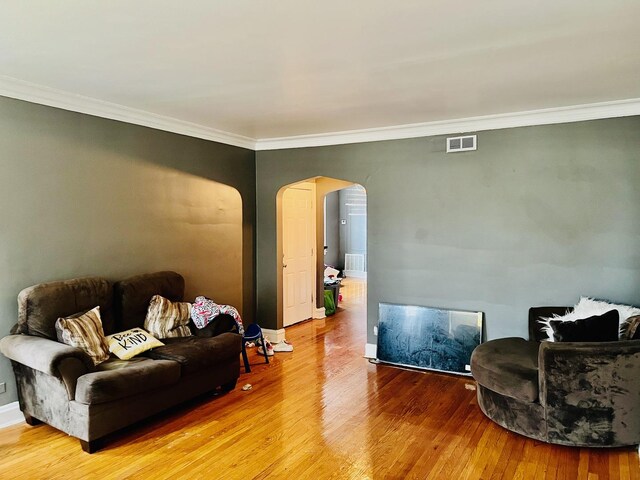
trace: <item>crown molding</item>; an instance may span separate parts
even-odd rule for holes
[[[545,109],[471,117],[467,118],[367,129],[286,137],[258,139],[255,147],[256,151],[311,147],[403,139],[449,134],[457,134],[461,133],[529,126],[565,123],[620,117],[640,115],[640,98]]]
[[[138,125],[245,148],[255,150],[255,139],[223,131],[193,123],[93,98],[75,94],[39,85],[10,77],[0,75],[0,95],[26,101],[90,115]]]
[[[0,95],[30,102],[157,129],[258,151],[336,145],[402,139],[518,127],[564,123],[629,116],[640,115],[640,98],[527,111],[385,127],[274,138],[256,139],[153,113],[101,100],[43,86],[6,76],[0,75]]]

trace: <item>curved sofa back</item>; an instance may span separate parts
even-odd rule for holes
[[[32,335],[57,340],[55,325],[58,318],[73,315],[99,306],[105,335],[137,327],[143,327],[145,317],[150,300],[153,295],[158,294],[172,301],[183,301],[185,282],[181,275],[172,271],[163,271],[130,277],[115,283],[100,277],[90,277],[38,284],[24,289],[18,294],[18,322],[11,333]]]
[[[174,302],[183,300],[185,285],[184,277],[172,270],[134,276],[114,283],[114,307],[116,314],[116,327],[118,331],[126,330],[137,327],[143,327],[144,322],[149,304],[152,297],[157,294],[162,296]]]
[[[83,278],[44,283],[25,288],[18,294],[18,323],[12,332],[33,335],[56,340],[55,324],[58,318],[65,317],[99,306],[104,330],[106,334],[112,333],[114,325],[113,304],[113,291],[111,282],[101,277],[89,277]]]
[[[539,401],[546,409],[548,441],[569,445],[612,446],[632,445],[640,443],[640,349],[640,340],[623,340],[610,342],[542,342],[539,351]]]

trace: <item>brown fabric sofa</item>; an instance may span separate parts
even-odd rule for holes
[[[529,341],[519,338],[503,338],[483,343],[474,350],[471,359],[471,372],[478,385],[478,403],[484,414],[503,427],[523,435],[550,443],[573,446],[612,447],[640,444],[640,340],[624,340],[609,342],[552,342],[540,341],[547,336],[542,333],[539,318],[568,312],[568,307],[535,307],[529,311]]]
[[[196,396],[220,388],[226,391],[233,389],[239,376],[241,345],[241,336],[231,331],[236,323],[225,318],[198,332],[196,336],[163,340],[165,345],[127,361],[112,358],[95,367],[84,351],[60,343],[56,340],[55,323],[58,318],[100,306],[105,335],[142,326],[151,296],[159,294],[175,302],[184,299],[184,278],[175,272],[159,272],[133,277],[113,284],[106,279],[94,277],[41,284],[23,290],[18,297],[19,311],[18,322],[10,335],[0,340],[0,351],[12,361],[18,389],[20,407],[29,425],[44,422],[79,439],[84,450],[90,453],[99,448],[100,440],[106,435]]]

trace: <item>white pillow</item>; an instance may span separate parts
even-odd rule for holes
[[[636,315],[640,315],[640,308],[626,305],[615,304],[604,301],[600,301],[587,297],[581,297],[578,303],[574,306],[572,311],[562,316],[555,315],[551,317],[540,319],[540,323],[544,325],[542,329],[547,335],[547,340],[554,342],[553,331],[550,325],[550,320],[569,321],[574,321],[587,318],[596,315],[601,315],[609,311],[614,309],[618,311],[620,328],[619,337],[623,336],[626,320],[631,317]]]
[[[164,346],[165,345],[150,334],[141,328],[134,328],[129,330],[110,335],[106,337],[109,351],[117,356],[120,360],[128,360],[139,354],[156,347]]]

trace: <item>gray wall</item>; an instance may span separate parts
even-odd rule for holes
[[[254,313],[255,152],[249,150],[0,97],[0,336],[6,335],[16,320],[17,310],[16,296],[21,289],[40,282],[92,275],[104,276],[116,280],[129,275],[171,268],[186,276],[187,298],[199,293],[240,306],[246,321],[252,321]],[[0,355],[0,382],[7,382],[8,392],[0,395],[0,405],[17,399],[9,362]]]
[[[444,136],[337,146],[257,152],[257,313],[261,325],[270,328],[282,327],[281,319],[277,318],[276,263],[276,194],[283,185],[322,174],[359,183],[367,189],[368,211],[368,342],[375,343],[373,332],[379,301],[483,311],[486,315],[486,337],[527,336],[527,310],[531,305],[574,304],[581,294],[640,305],[640,117],[625,118],[479,132],[478,151],[445,155]]]
[[[328,247],[327,253],[323,259],[326,264],[335,266],[340,269],[343,268],[344,257],[340,257],[340,214],[339,191],[331,192],[326,195],[326,244]]]

